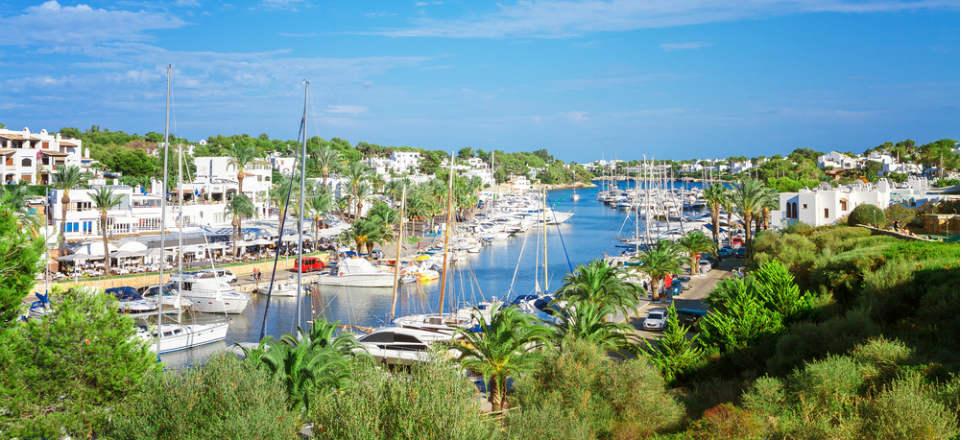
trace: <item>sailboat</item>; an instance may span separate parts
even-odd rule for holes
[[[474,308],[463,308],[451,313],[444,313],[445,296],[447,288],[448,269],[453,255],[450,251],[450,235],[454,229],[453,207],[454,165],[454,158],[453,153],[449,161],[451,167],[449,172],[447,214],[442,252],[441,282],[439,300],[438,313],[416,314],[396,318],[391,322],[397,327],[411,329],[418,329],[445,333],[453,337],[456,328],[463,328],[470,327],[476,324],[474,317]],[[490,313],[492,303],[482,302],[475,308],[483,314]]]
[[[157,307],[157,323],[153,325],[143,325],[138,327],[137,337],[149,342],[156,341],[155,345],[150,343],[150,350],[158,354],[167,353],[225,340],[229,324],[226,320],[207,323],[200,323],[184,324],[178,323],[164,324],[163,319],[163,307]],[[164,139],[164,166],[163,189],[166,193],[169,173],[167,163],[169,155],[169,131],[172,66],[168,64],[167,71],[167,88]],[[163,281],[165,257],[166,221],[166,195],[161,200],[160,251],[160,286],[157,297],[163,300],[166,287]],[[183,151],[181,145],[179,154],[178,183],[178,189],[182,190]],[[180,201],[179,217],[183,208],[183,198],[181,190]],[[182,258],[178,263],[181,274],[182,272]],[[179,240],[182,240],[183,233],[179,233]],[[182,227],[179,219],[177,224]],[[178,303],[180,298],[178,294]]]

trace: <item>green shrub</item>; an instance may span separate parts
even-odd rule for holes
[[[936,399],[933,388],[924,382],[920,376],[912,374],[897,380],[884,390],[868,407],[864,427],[864,431],[867,437],[883,439],[945,439],[958,437],[958,413],[947,408]]]
[[[906,227],[916,218],[916,211],[901,204],[893,204],[885,209],[884,213],[888,225],[893,225],[897,222],[902,229]]]
[[[645,437],[677,427],[684,416],[684,409],[665,389],[665,383],[658,370],[644,359],[634,359],[619,361],[612,360],[598,347],[579,341],[570,341],[561,351],[552,353],[544,360],[542,368],[519,382],[517,388],[517,400],[521,407],[521,418],[529,410],[550,411],[541,407],[547,404],[560,406],[559,410],[549,410],[578,416],[593,434],[603,438],[636,438]]]
[[[0,405],[0,437],[59,438],[65,435],[85,437],[101,430],[114,405],[143,382],[159,371],[159,365],[142,340],[137,337],[131,319],[118,313],[115,298],[95,292],[78,289],[66,292],[54,304],[53,311],[42,320],[31,320],[0,332]]]
[[[886,219],[884,211],[877,206],[866,203],[856,206],[849,215],[847,224],[850,226],[865,225],[878,227],[882,227],[886,225]]]
[[[540,402],[539,404],[510,411],[505,421],[505,431],[507,438],[514,440],[537,440],[546,439],[569,440],[590,440],[598,437],[590,430],[590,425],[583,420],[583,416],[565,405],[560,396],[553,396],[548,400]]]
[[[893,371],[901,364],[907,361],[912,354],[912,350],[900,341],[893,341],[882,338],[874,338],[855,348],[852,352],[852,357],[858,361],[872,365],[880,370]]]
[[[350,384],[332,393],[327,392],[315,397],[316,405],[312,406],[311,419],[314,424],[314,436],[319,439],[490,439],[496,432],[496,425],[482,418],[479,403],[483,400],[473,386],[455,366],[438,362],[412,367],[410,374],[400,373],[392,375],[381,370],[371,362],[360,359],[354,362]]]
[[[742,401],[745,407],[754,412],[767,415],[776,415],[780,414],[787,409],[788,398],[783,382],[777,378],[766,376],[757,379],[747,391],[742,396]]]
[[[293,439],[299,426],[298,416],[289,410],[285,390],[280,382],[271,378],[266,371],[253,368],[228,353],[211,358],[206,365],[181,372],[169,372],[148,382],[137,394],[121,404],[110,424],[112,438],[127,439],[216,439],[239,438],[262,439]]]
[[[802,362],[822,357],[831,354],[842,354],[871,337],[878,335],[882,331],[865,310],[851,310],[844,315],[835,317],[821,323],[803,322],[792,325],[785,334],[781,335],[776,342],[774,354],[768,359],[767,364],[769,372],[777,374],[785,373],[799,366]]]

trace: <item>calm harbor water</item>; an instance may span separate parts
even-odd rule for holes
[[[485,247],[477,254],[469,254],[466,261],[453,266],[449,271],[445,310],[449,311],[495,297],[508,301],[518,295],[533,293],[536,287],[544,283],[544,275],[541,268],[544,249],[542,229],[534,229]],[[548,289],[553,290],[561,285],[564,277],[569,273],[569,259],[572,268],[606,255],[621,253],[615,246],[620,236],[631,236],[634,232],[634,218],[626,219],[626,212],[605,206],[596,199],[599,188],[577,190],[581,200],[573,202],[571,189],[548,192],[548,204],[558,211],[574,211],[574,216],[560,227],[548,226]],[[321,289],[322,316],[329,320],[361,326],[375,327],[386,325],[391,305],[391,289],[329,287],[324,285]],[[232,316],[227,341],[184,351],[164,355],[163,360],[170,366],[187,365],[201,361],[210,355],[238,342],[257,342],[267,301],[263,295],[252,295],[251,302],[243,314]],[[440,292],[440,281],[403,285],[398,298],[397,315],[437,312]],[[272,298],[265,333],[276,338],[293,330],[296,303],[294,298]],[[302,306],[303,317],[309,314],[311,298],[305,297]]]

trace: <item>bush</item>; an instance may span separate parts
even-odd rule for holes
[[[206,365],[181,372],[169,372],[146,383],[137,394],[123,403],[111,420],[111,438],[187,439],[216,439],[239,438],[264,439],[293,439],[298,431],[299,421],[295,413],[289,411],[285,389],[279,381],[271,378],[268,373],[248,365],[228,353],[211,358]]]
[[[888,225],[893,225],[897,222],[902,229],[908,226],[916,217],[916,210],[904,206],[900,204],[895,204],[886,208],[884,212]]]
[[[603,438],[637,438],[646,437],[677,427],[684,415],[684,409],[665,389],[665,383],[658,370],[644,359],[633,359],[615,362],[596,346],[579,341],[569,341],[561,351],[550,354],[543,362],[543,366],[532,375],[519,381],[516,391],[521,408],[519,417],[524,417],[529,410],[543,413],[560,413],[580,417],[592,435]],[[545,407],[549,405],[558,406],[558,410]],[[574,428],[566,428],[565,432],[575,432]]]
[[[847,224],[850,226],[865,225],[880,227],[884,227],[886,224],[886,220],[885,213],[878,207],[867,203],[856,206],[849,215]]]
[[[316,397],[310,417],[313,422],[315,438],[322,439],[490,439],[497,429],[491,422],[482,419],[479,403],[480,397],[470,382],[454,366],[438,362],[413,367],[409,375],[401,373],[393,376],[379,369],[370,361],[359,359],[353,363],[352,381],[346,386],[334,392],[326,392]]]
[[[569,440],[585,440],[597,438],[590,428],[589,424],[584,422],[583,416],[565,405],[560,396],[554,396],[548,400],[541,402],[537,405],[510,412],[505,422],[505,431],[509,439],[521,440],[528,439],[537,440],[546,439]]]
[[[42,266],[40,261],[43,250],[43,238],[36,234],[25,233],[25,226],[11,208],[0,204],[0,253],[3,257],[0,261],[0,307],[0,329],[10,326],[20,316],[23,305],[23,300],[30,292],[35,283],[35,275]]]
[[[822,323],[806,322],[798,323],[790,327],[788,331],[777,340],[774,354],[767,360],[768,371],[775,374],[785,373],[798,366],[803,362],[833,354],[842,354],[871,337],[878,335],[881,331],[877,324],[873,321],[865,310],[852,310],[841,316],[834,317]]]
[[[53,311],[43,319],[20,324],[0,333],[0,390],[0,437],[59,438],[63,436],[86,437],[101,430],[114,405],[143,382],[157,373],[159,365],[142,340],[137,337],[131,319],[118,313],[115,299],[111,296],[79,289],[68,291],[54,303]]]
[[[729,403],[725,403],[706,410],[702,417],[691,426],[686,434],[686,438],[702,440],[743,439],[746,440],[767,438],[762,420],[757,415],[739,408]]]
[[[863,429],[867,437],[885,439],[946,439],[959,437],[957,412],[947,408],[936,399],[933,387],[924,383],[920,376],[912,374],[897,380],[879,395],[867,408],[867,415]]]

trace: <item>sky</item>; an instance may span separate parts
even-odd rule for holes
[[[53,131],[63,127],[101,127],[132,132],[164,131],[165,66],[173,64],[173,133],[194,140],[217,134],[266,133],[275,138],[296,138],[304,97],[304,78],[310,81],[308,134],[389,145],[407,145],[452,151],[463,147],[517,151],[544,148],[564,160],[657,158],[672,159],[783,154],[797,147],[860,151],[888,140],[960,138],[960,18],[958,1],[943,0],[546,0],[484,2],[475,0],[353,1],[289,0],[222,2],[204,0],[84,2],[0,2],[0,120],[10,128]]]

